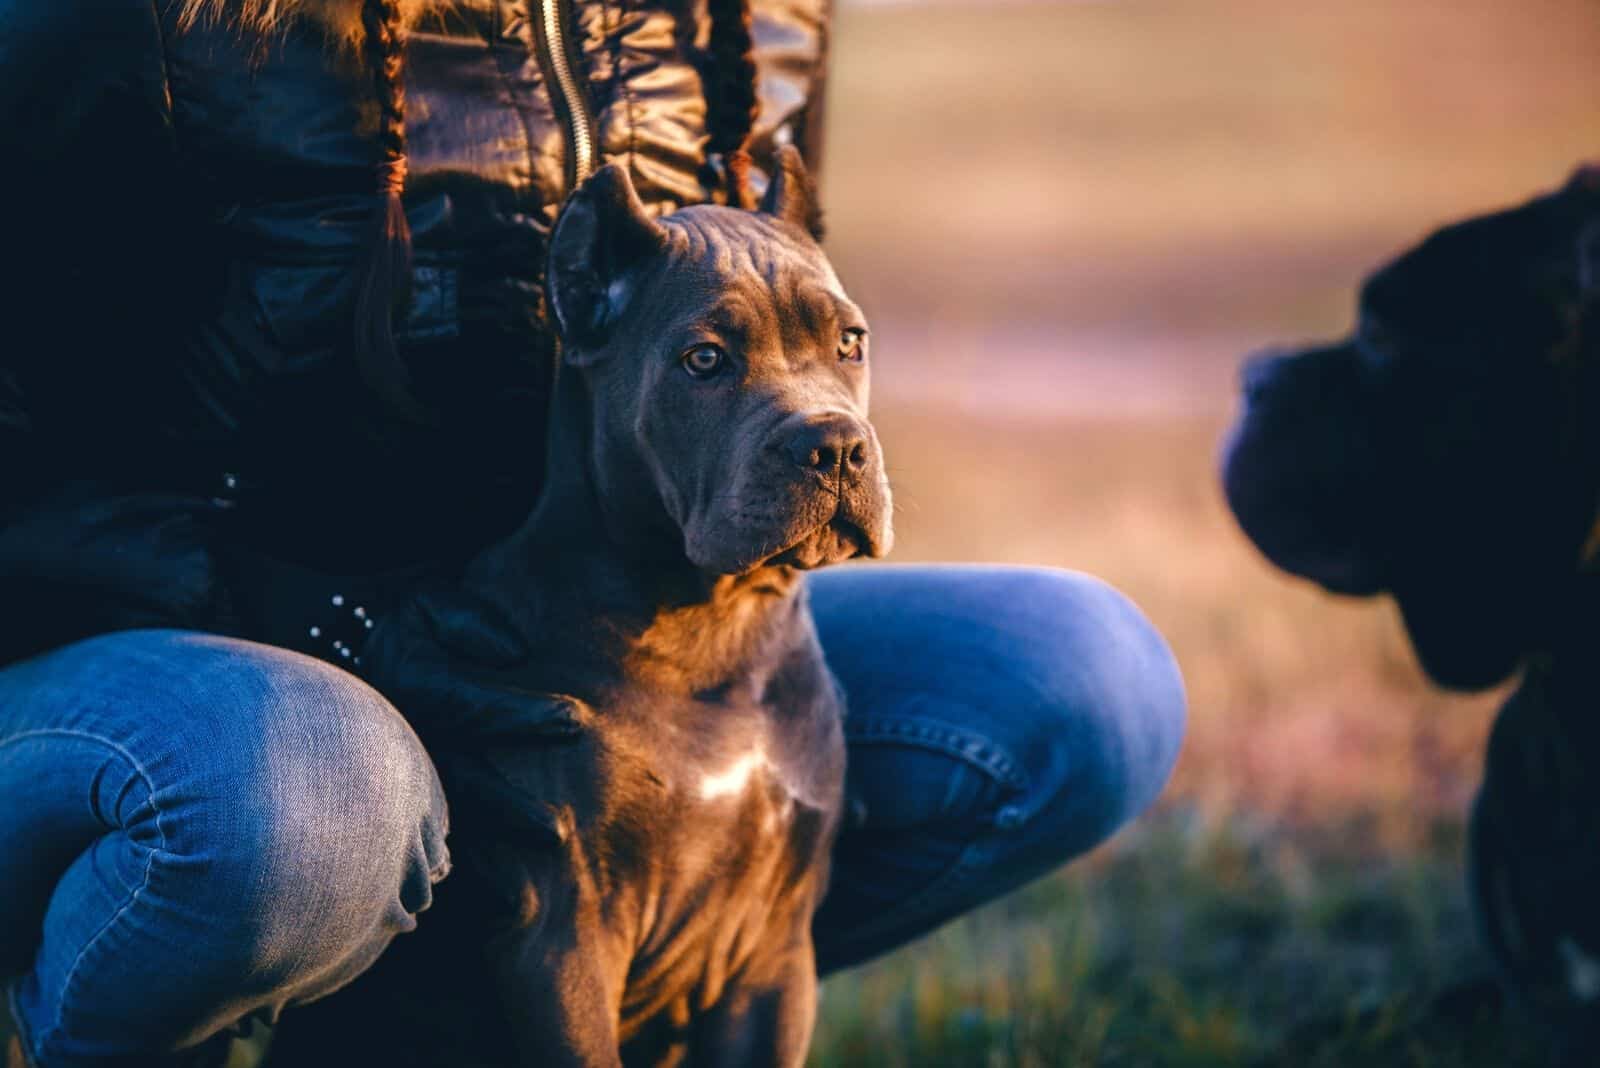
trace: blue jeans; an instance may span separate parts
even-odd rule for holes
[[[145,630],[102,635],[0,670],[0,976],[17,976],[11,1000],[27,1049],[41,1068],[157,1064],[162,1053],[196,1045],[250,1015],[268,1015],[330,993],[370,966],[395,935],[413,928],[447,869],[445,800],[428,757],[398,712],[359,679],[325,663],[277,648],[192,632]],[[1186,720],[1181,679],[1166,644],[1127,600],[1097,581],[1065,572],[1017,568],[857,566],[812,576],[813,607],[828,659],[850,698],[848,790],[854,819],[838,842],[831,890],[815,924],[821,969],[839,969],[885,951],[1088,850],[1149,804],[1167,780]]]

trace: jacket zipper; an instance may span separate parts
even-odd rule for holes
[[[575,58],[566,29],[570,12],[570,0],[538,0],[537,41],[548,84],[553,87],[552,102],[563,122],[567,150],[566,175],[569,191],[589,176],[594,168],[594,141],[592,120],[582,86],[575,71]]]

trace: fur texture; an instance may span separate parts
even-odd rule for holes
[[[303,19],[317,23],[333,38],[357,48],[366,38],[362,20],[362,0],[181,0],[180,21],[186,25],[205,22],[232,26],[245,33],[268,35],[281,31],[293,21]],[[443,6],[445,0],[397,0],[408,24],[414,25],[424,15]]]

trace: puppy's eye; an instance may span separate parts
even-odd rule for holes
[[[848,328],[841,333],[837,352],[840,361],[861,363],[865,359],[866,339],[866,332],[859,328]]]
[[[681,364],[693,378],[708,378],[719,372],[726,362],[726,354],[719,346],[709,343],[694,346],[685,352],[681,358]]]

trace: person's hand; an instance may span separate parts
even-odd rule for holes
[[[529,749],[571,745],[582,737],[589,709],[577,698],[528,688],[516,682],[516,669],[530,658],[530,645],[503,611],[485,597],[460,588],[436,587],[418,592],[376,624],[362,653],[363,675],[401,711],[417,731],[438,768],[450,808],[452,852],[486,877],[501,898],[514,905],[524,897],[528,874],[515,858],[559,848],[569,833],[559,815],[560,798],[539,795],[538,788],[514,775],[519,756]]]

